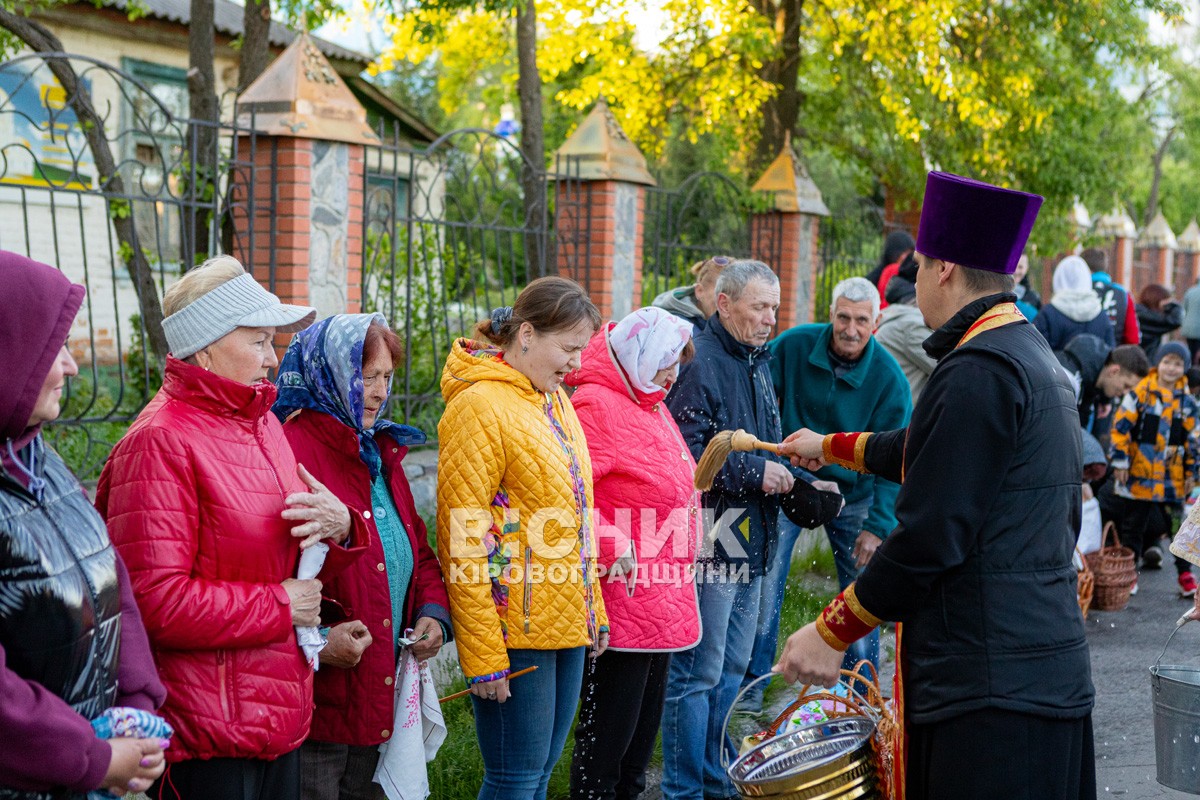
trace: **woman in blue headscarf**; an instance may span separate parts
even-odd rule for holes
[[[273,409],[284,422],[284,430],[298,461],[365,520],[374,535],[365,555],[323,588],[322,625],[331,625],[314,688],[316,706],[310,739],[301,747],[302,797],[307,800],[379,796],[380,787],[372,784],[381,742],[387,741],[395,728],[393,696],[399,636],[418,639],[410,651],[421,662],[433,657],[450,634],[449,605],[437,558],[427,543],[425,524],[415,510],[413,497],[401,463],[409,447],[425,443],[424,432],[380,417],[388,399],[393,371],[403,360],[404,346],[380,314],[334,315],[295,335],[279,369],[279,397]]]

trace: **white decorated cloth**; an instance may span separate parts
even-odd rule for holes
[[[380,784],[389,800],[426,800],[430,794],[427,771],[424,765],[434,759],[447,733],[435,686],[427,663],[420,663],[411,652],[412,639],[401,637],[398,641],[401,647],[395,680],[394,728],[390,739],[380,745],[380,757],[373,781]]]

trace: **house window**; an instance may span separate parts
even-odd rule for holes
[[[141,84],[127,87],[123,126],[124,156],[122,170],[128,194],[134,197],[132,211],[139,243],[154,267],[180,266],[182,259],[182,201],[178,177],[185,172],[183,158],[189,109],[186,73],[184,69],[127,58],[123,60],[123,70]]]

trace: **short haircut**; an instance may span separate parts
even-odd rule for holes
[[[861,277],[850,277],[841,281],[834,287],[830,303],[830,313],[832,317],[839,298],[844,298],[851,302],[870,302],[872,309],[871,315],[873,320],[879,315],[881,303],[879,292],[875,285],[865,278]]]
[[[967,267],[960,265],[966,288],[971,292],[992,294],[1003,292],[1012,292],[1015,287],[1015,281],[1012,275]]]
[[[189,271],[164,294],[162,302],[163,317],[171,316],[225,283],[247,273],[241,263],[231,256],[225,255],[218,255],[207,260],[197,267]]]
[[[382,349],[386,349],[392,358],[393,369],[397,369],[405,363],[405,351],[403,340],[396,332],[377,321],[372,321],[369,326],[364,337],[362,360],[364,364],[376,356]]]
[[[1098,248],[1087,248],[1080,253],[1080,257],[1085,261],[1093,273],[1103,272],[1107,272],[1107,264],[1108,256],[1106,251]]]
[[[727,265],[718,278],[715,288],[716,294],[725,294],[732,301],[736,302],[752,280],[759,280],[771,285],[777,285],[779,281],[777,275],[765,263],[756,260],[742,259],[734,261]]]
[[[1105,365],[1116,364],[1120,367],[1122,371],[1133,373],[1140,378],[1146,376],[1149,372],[1151,367],[1148,357],[1140,345],[1128,344],[1118,346],[1112,349],[1106,358]]]
[[[970,292],[991,294],[1003,292],[1012,292],[1015,287],[1015,281],[1011,275],[957,265],[962,275],[965,286]],[[935,262],[955,263],[926,256],[925,267],[931,267]]]

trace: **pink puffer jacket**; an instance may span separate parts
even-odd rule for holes
[[[645,394],[630,386],[609,347],[607,336],[614,324],[610,322],[589,344],[583,355],[581,368],[566,379],[577,389],[570,398],[586,434],[593,470],[600,562],[606,570],[631,547],[637,566],[636,580],[606,574],[600,581],[610,626],[610,649],[627,651],[672,651],[689,649],[700,640],[700,626],[693,569],[700,528],[700,497],[692,485],[695,463],[663,399],[666,393]]]

